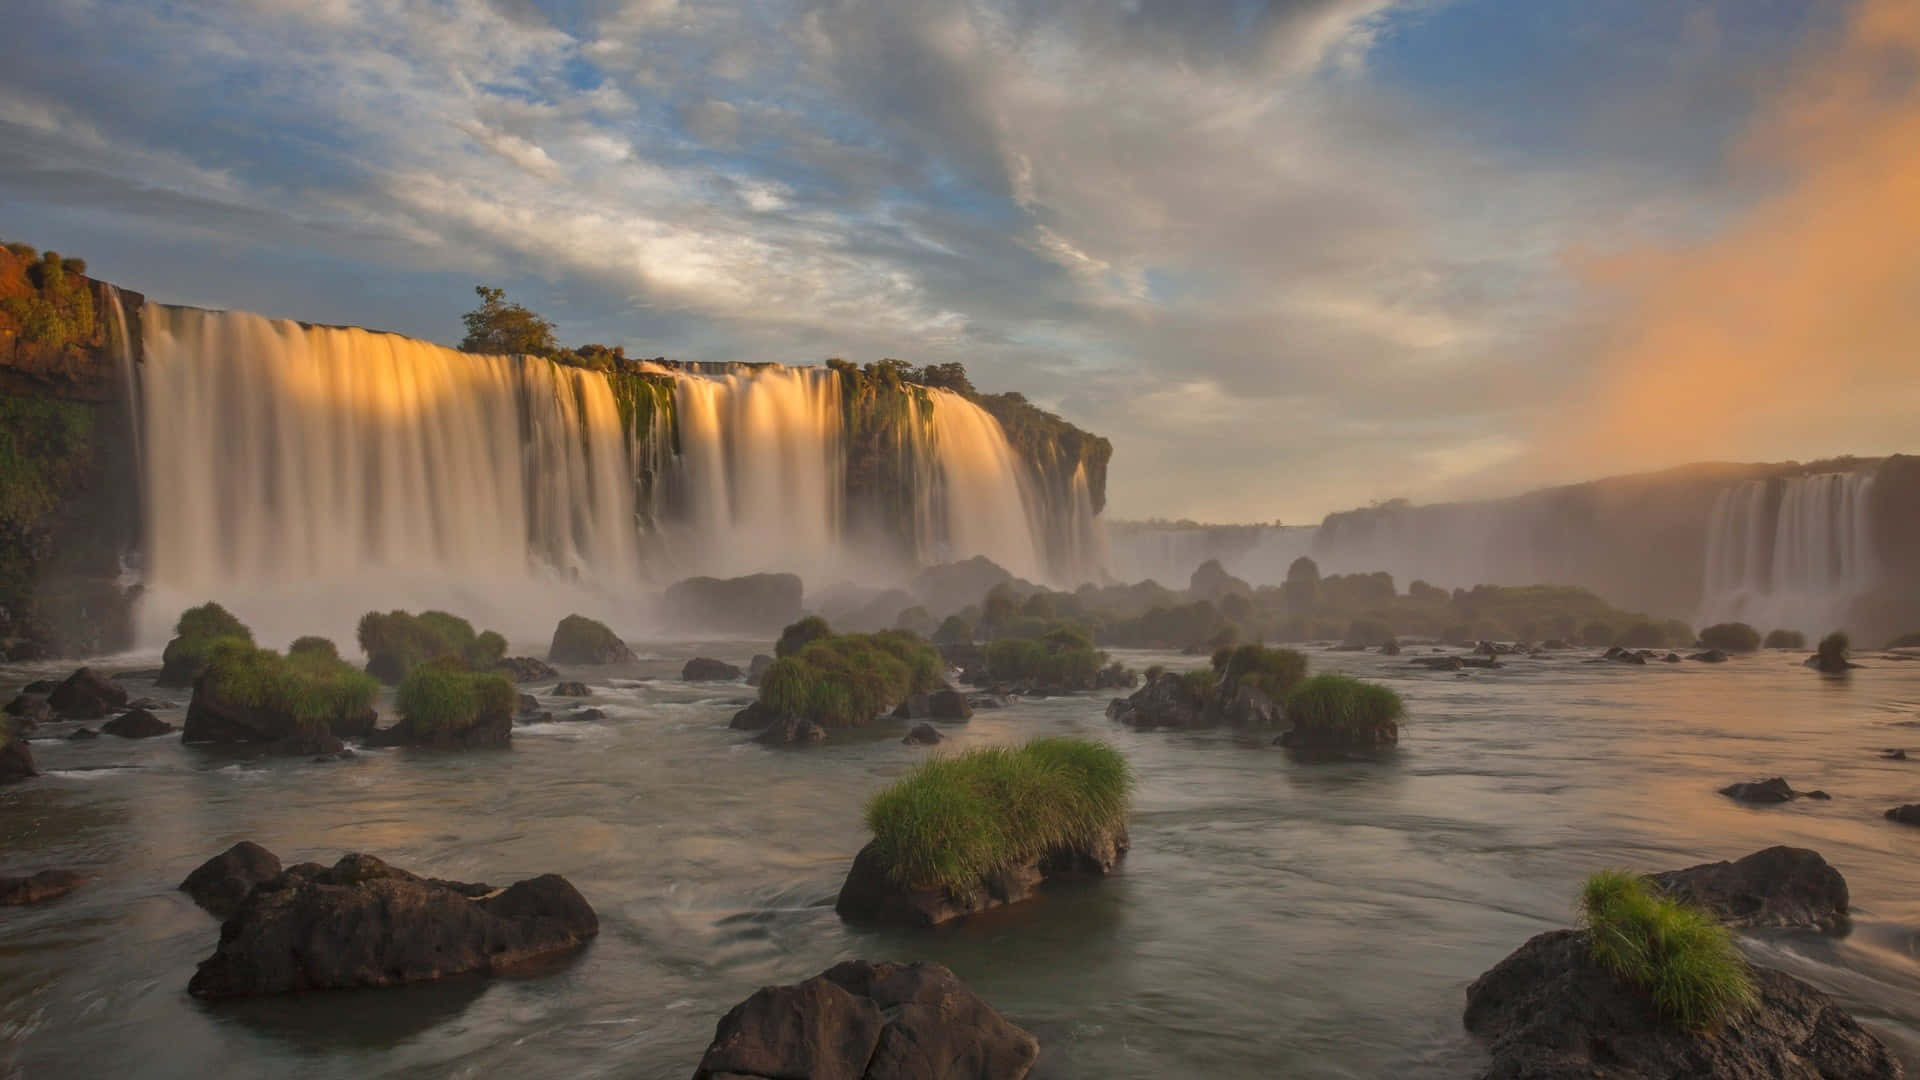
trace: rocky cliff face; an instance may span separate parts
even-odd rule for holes
[[[137,549],[140,525],[133,413],[123,358],[138,355],[138,318],[119,318],[122,312],[137,310],[142,298],[85,277],[83,263],[13,244],[0,251],[0,654],[11,660],[105,652],[130,646],[132,593],[123,582],[123,564]]]

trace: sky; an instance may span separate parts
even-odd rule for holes
[[[1109,515],[1298,523],[1378,499],[1475,497],[1694,460],[1776,460],[1920,450],[1920,8],[1909,0],[962,0],[37,0],[9,14],[0,46],[0,235],[87,258],[92,274],[165,301],[386,329],[452,344],[479,281],[497,285],[557,322],[562,339],[690,360],[964,362],[982,390],[1015,390],[1114,442]]]

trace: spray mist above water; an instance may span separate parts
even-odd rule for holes
[[[837,582],[895,585],[919,565],[984,555],[1027,578],[1068,586],[1097,573],[1097,526],[1082,474],[1069,505],[1051,509],[996,419],[963,395],[929,390],[898,451],[915,481],[899,500],[908,550],[888,550],[888,531],[850,526],[841,375],[829,369],[765,366],[652,373],[670,381],[670,421],[624,412],[607,376],[534,357],[473,355],[396,335],[149,304],[144,309],[145,355],[137,370],[144,453],[147,554],[142,640],[159,641],[179,609],[212,598],[227,604],[271,641],[323,629],[344,639],[365,610],[444,607],[531,641],[572,610],[643,621],[651,591],[686,576],[793,571],[812,589]],[[1048,529],[1060,532],[1067,561],[1049,558]]]

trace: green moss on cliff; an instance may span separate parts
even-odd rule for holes
[[[59,505],[62,492],[83,468],[91,451],[96,411],[86,404],[47,398],[0,394],[0,529],[28,529]]]

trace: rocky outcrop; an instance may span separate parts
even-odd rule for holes
[[[1883,816],[1888,820],[1902,824],[1920,826],[1920,804],[1907,804],[1887,810]]]
[[[84,879],[79,873],[63,869],[49,869],[23,876],[0,876],[0,906],[15,906],[39,903],[62,897],[76,890]]]
[[[128,739],[140,739],[156,737],[172,733],[175,729],[173,725],[162,721],[149,711],[143,708],[131,709],[103,725],[102,732]]]
[[[196,682],[183,727],[182,740],[188,744],[215,744],[250,747],[275,756],[306,756],[336,753],[342,748],[342,737],[371,737],[378,717],[372,707],[337,719],[328,727],[311,727],[291,714],[270,708],[246,705],[232,699],[219,678],[209,671]]]
[[[328,868],[301,863],[253,887],[223,925],[217,950],[200,964],[187,989],[198,998],[221,998],[305,990],[387,986],[472,973],[500,974],[576,950],[598,933],[597,916],[585,900],[564,878],[550,874],[522,881],[504,890],[420,878],[367,855],[352,854]]]
[[[534,682],[540,682],[558,678],[558,672],[549,664],[537,658],[531,657],[505,657],[493,664],[489,670],[505,675],[516,684]]]
[[[1024,864],[1005,867],[980,879],[974,888],[962,892],[943,888],[917,888],[894,881],[872,841],[858,853],[836,901],[836,911],[849,922],[930,927],[982,911],[1027,900],[1049,881],[1104,876],[1113,872],[1128,852],[1130,841],[1124,828],[1115,828],[1085,842],[1056,850]]]
[[[552,696],[571,697],[586,697],[591,696],[592,692],[590,688],[582,682],[576,681],[563,681],[556,684],[552,692]]]
[[[206,861],[181,882],[177,889],[188,894],[199,906],[223,920],[232,914],[256,885],[277,878],[282,872],[282,862],[271,851],[251,841],[240,841],[225,851]]]
[[[1793,789],[1784,778],[1777,777],[1759,781],[1738,782],[1719,789],[1719,793],[1737,801],[1755,804],[1774,804],[1788,802],[1798,798],[1825,800],[1831,798],[1826,792],[1818,790],[1801,792]]]
[[[124,689],[87,667],[82,667],[74,672],[48,694],[47,705],[64,720],[92,720],[105,718],[127,704],[128,696]]]
[[[744,672],[739,667],[713,658],[696,657],[687,661],[683,666],[681,674],[682,681],[691,682],[736,681],[744,678]]]
[[[33,732],[41,724],[54,720],[53,708],[48,704],[47,695],[22,692],[4,706],[5,723],[16,733],[24,734]]]
[[[943,741],[945,737],[935,728],[930,724],[922,723],[915,726],[903,737],[902,742],[908,745],[935,745]]]
[[[721,1019],[694,1075],[696,1080],[1017,1080],[1027,1076],[1039,1054],[1035,1037],[1005,1019],[942,965],[929,963],[901,964],[846,961],[798,985],[763,987]]]
[[[1887,1049],[1821,992],[1777,970],[1753,967],[1758,1005],[1709,1033],[1691,1033],[1670,1025],[1657,1012],[1648,994],[1593,962],[1585,932],[1564,930],[1535,936],[1468,988],[1465,1028],[1486,1041],[1493,1058],[1483,1080],[1571,1080],[1576,1077],[1720,1080],[1787,1078],[1794,1080],[1894,1080],[1904,1073]]]
[[[375,730],[367,735],[367,744],[376,747],[410,747],[434,749],[463,749],[498,748],[510,745],[514,718],[512,711],[480,712],[465,726],[429,728],[419,727],[404,717],[391,727]]]
[[[1845,926],[1849,905],[1848,885],[1841,873],[1812,850],[1777,845],[1731,862],[1723,861],[1649,875],[1649,880],[1663,893],[1709,911],[1726,924],[1737,927],[1795,927],[1828,931]]]
[[[550,663],[582,665],[605,665],[630,662],[636,659],[628,646],[605,624],[577,615],[568,615],[557,624],[547,659]]]
[[[774,718],[754,740],[764,745],[779,746],[806,746],[819,745],[827,741],[827,732],[820,724],[790,714],[780,714]]]
[[[1190,729],[1207,725],[1205,701],[1181,677],[1163,674],[1127,698],[1111,700],[1106,711],[1109,718],[1141,730],[1160,728]]]
[[[973,714],[973,709],[966,696],[957,690],[949,687],[934,690],[928,696],[928,714],[931,719],[942,722],[962,722],[970,719]]]
[[[730,729],[758,731],[765,729],[781,718],[781,713],[758,700],[734,713],[729,724]]]

